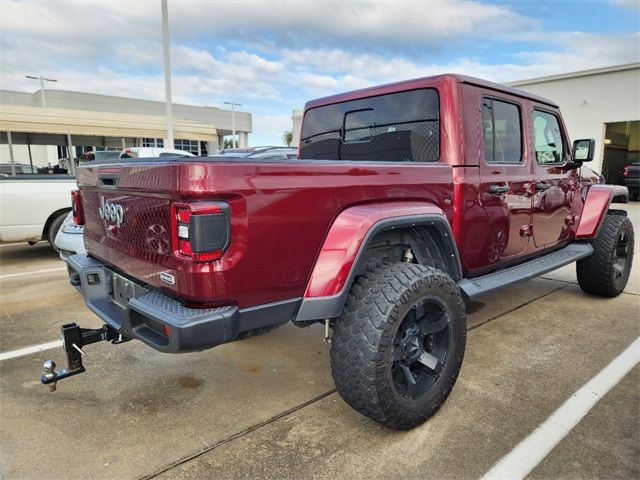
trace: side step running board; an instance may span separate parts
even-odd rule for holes
[[[581,242],[579,243],[572,243],[561,249],[519,265],[479,277],[459,281],[458,286],[466,296],[472,299],[478,296],[515,284],[534,278],[569,264],[587,256],[593,252],[593,247],[588,243]]]

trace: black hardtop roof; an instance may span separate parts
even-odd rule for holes
[[[559,109],[559,105],[547,98],[520,89],[470,76],[461,75],[459,74],[448,73],[434,76],[425,77],[370,87],[325,97],[309,101],[305,106],[305,109],[351,100],[387,93],[387,90],[397,89],[397,91],[421,88],[436,82],[448,80],[474,85],[524,98],[527,98]]]

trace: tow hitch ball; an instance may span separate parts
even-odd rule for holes
[[[99,329],[92,329],[80,328],[75,322],[61,326],[61,337],[67,358],[67,368],[56,371],[56,363],[52,360],[45,361],[43,366],[45,374],[41,376],[41,382],[49,387],[49,391],[54,392],[56,388],[57,381],[76,375],[85,371],[81,358],[87,354],[81,349],[86,345],[102,341],[110,341],[114,344],[124,342],[123,338],[112,328],[106,325]]]

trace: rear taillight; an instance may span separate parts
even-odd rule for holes
[[[84,211],[82,199],[82,192],[79,190],[71,190],[73,220],[76,225],[85,225],[85,220]]]
[[[631,165],[629,164],[628,164],[624,166],[622,174],[625,177],[629,177],[630,175],[629,170]]]
[[[230,236],[229,207],[225,202],[196,202],[192,203],[173,203],[172,208],[173,249],[176,256],[198,262],[212,261],[220,258],[228,245]]]

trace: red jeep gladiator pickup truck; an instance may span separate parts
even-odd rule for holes
[[[583,291],[611,298],[623,292],[632,268],[633,226],[623,210],[609,210],[610,202],[628,199],[626,187],[603,185],[581,174],[581,164],[593,158],[594,140],[577,140],[571,144],[557,105],[549,100],[497,84],[458,75],[442,75],[361,90],[312,101],[306,104],[298,159],[282,161],[217,158],[154,159],[149,161],[109,161],[80,167],[74,201],[76,222],[83,225],[87,253],[68,258],[69,281],[83,294],[88,307],[106,323],[102,329],[84,329],[73,323],[61,327],[69,368],[60,371],[48,360],[42,381],[55,389],[55,382],[83,371],[81,347],[103,339],[118,343],[135,338],[160,351],[172,353],[200,351],[290,322],[302,326],[321,321],[331,330],[331,368],[340,395],[356,410],[393,429],[408,429],[426,420],[442,405],[454,385],[464,355],[466,334],[465,300],[529,279],[577,261],[577,278]]]

